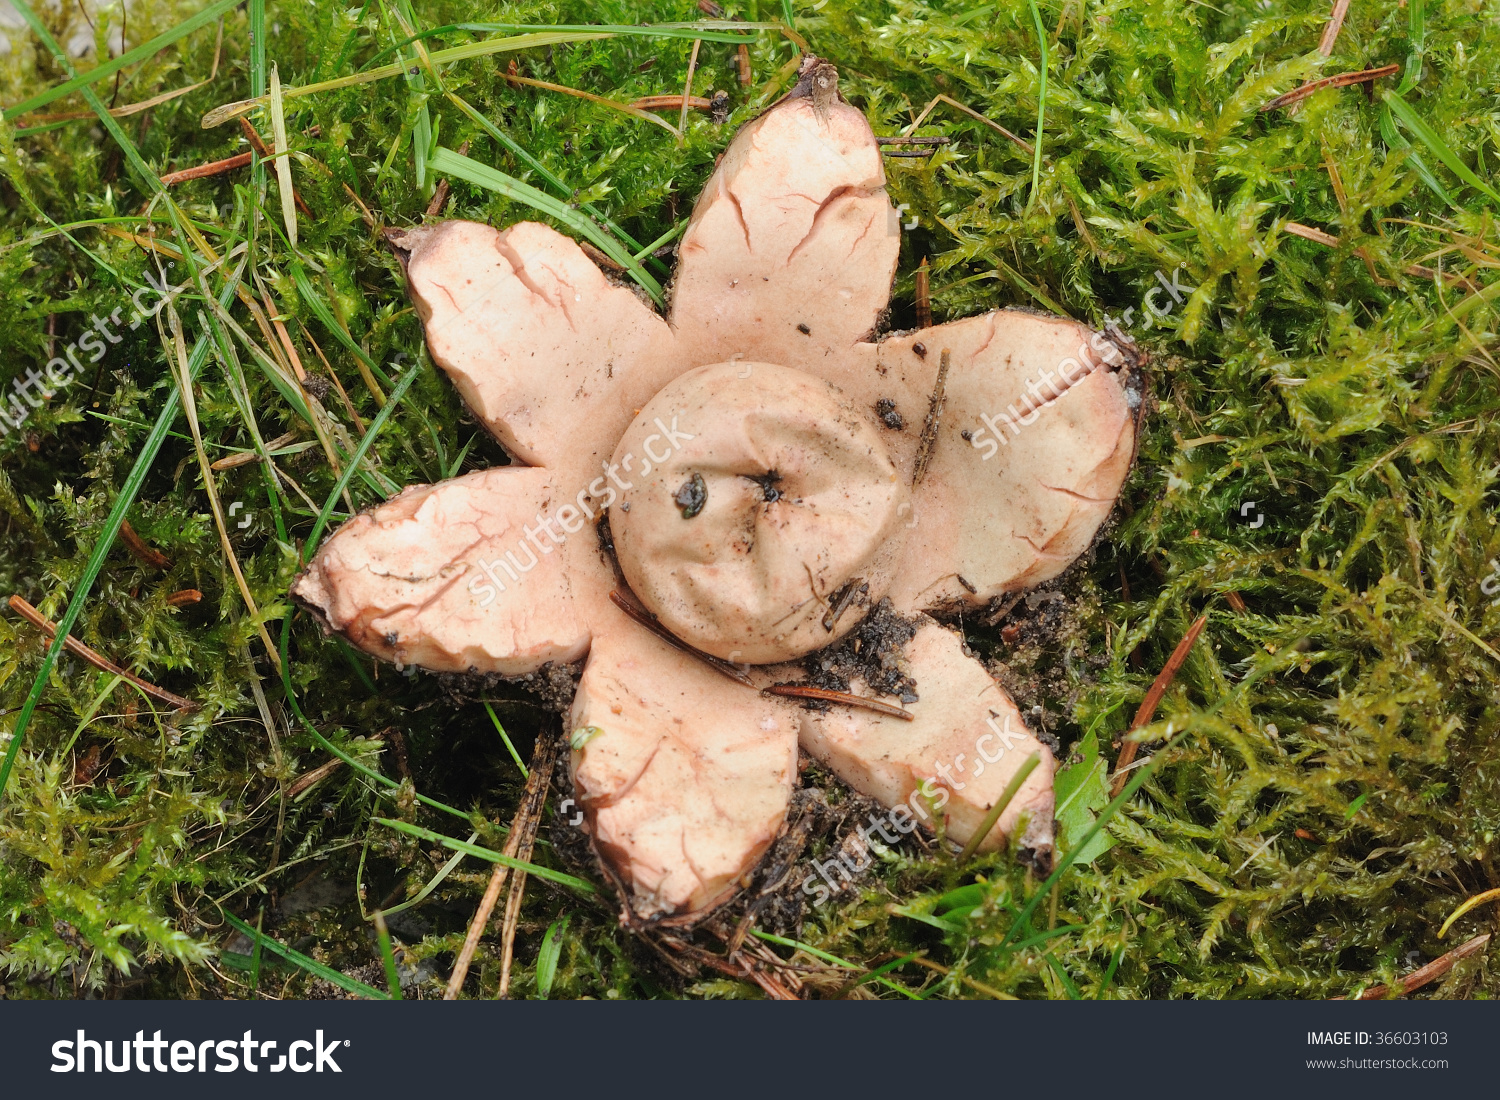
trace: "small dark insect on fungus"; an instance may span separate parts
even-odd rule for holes
[[[700,514],[707,501],[707,487],[701,473],[694,472],[691,478],[680,487],[673,499],[684,519],[691,519]]]
[[[809,326],[804,323],[799,323],[797,326],[797,330],[804,335],[810,335],[811,331]]]

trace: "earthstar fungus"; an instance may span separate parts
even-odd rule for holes
[[[864,114],[839,98],[831,65],[813,63],[795,92],[740,130],[705,187],[682,239],[670,311],[665,319],[599,269],[572,240],[534,222],[498,230],[462,220],[414,228],[395,237],[432,355],[514,463],[406,491],[343,524],[295,582],[292,593],[330,628],[376,657],[438,671],[527,675],[549,664],[584,663],[569,717],[572,777],[593,845],[636,919],[688,923],[732,897],[784,826],[801,746],[859,791],[961,843],[969,839],[1011,777],[1033,752],[1042,758],[982,845],[993,850],[1012,839],[1037,862],[1051,860],[1053,757],[958,634],[931,617],[974,608],[1056,577],[1084,551],[1109,513],[1133,456],[1135,395],[1121,348],[1074,321],[1011,309],[878,339],[898,256],[900,222],[886,195],[880,153]],[[815,680],[821,653],[875,617],[898,624],[901,644],[840,686],[907,710],[907,719],[839,705],[812,706],[755,689]],[[643,617],[686,644],[675,646],[641,625]]]

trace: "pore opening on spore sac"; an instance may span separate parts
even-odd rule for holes
[[[778,471],[772,470],[759,476],[739,475],[761,486],[762,500],[767,503],[774,503],[780,499],[783,493],[776,486],[782,479],[782,475]]]

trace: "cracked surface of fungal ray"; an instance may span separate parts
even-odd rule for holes
[[[670,312],[665,319],[605,275],[572,240],[533,222],[497,229],[460,220],[415,228],[394,237],[433,358],[516,463],[406,492],[339,528],[292,587],[295,597],[366,652],[426,668],[523,675],[550,661],[585,661],[570,721],[572,773],[597,855],[621,891],[630,920],[690,922],[726,900],[780,830],[795,782],[797,741],[852,786],[888,805],[907,804],[928,776],[948,837],[965,839],[1030,750],[1043,760],[985,845],[996,847],[1014,834],[1040,863],[1050,859],[1052,756],[1033,739],[1001,689],[952,632],[921,615],[973,607],[1056,576],[1084,550],[1108,514],[1134,454],[1134,407],[1115,347],[1075,321],[1010,309],[877,340],[899,251],[899,221],[886,196],[879,150],[864,115],[825,86],[817,99],[795,93],[740,130],[703,190],[681,243]],[[638,434],[632,423],[662,389],[693,370],[716,365],[735,381],[746,368],[800,373],[863,422],[853,436],[874,441],[861,469],[889,469],[894,489],[874,513],[873,555],[851,554],[816,587],[831,617],[836,585],[852,578],[872,586],[842,612],[856,623],[887,581],[893,609],[923,623],[896,657],[918,682],[912,722],[839,707],[818,712],[760,693],[662,641],[610,602],[621,576],[595,525],[632,526],[628,506],[662,464],[677,478],[656,503],[669,525],[708,521],[725,486],[710,475],[718,456],[690,451],[699,432],[654,410]],[[757,624],[779,599],[792,615],[811,587],[804,573],[783,585],[784,561],[752,593],[769,604],[744,617],[743,645],[722,646],[679,615],[676,629],[739,666],[783,658]],[[630,577],[670,627],[671,556],[646,537]],[[911,483],[944,352],[950,362],[924,476]],[[778,485],[769,468],[744,479],[745,502],[776,515]],[[1011,746],[976,775],[974,745],[992,731],[998,721]],[[719,413],[747,419],[743,392],[725,384]],[[798,675],[770,664],[748,676],[759,686]],[[971,771],[937,775],[961,753]],[[698,405],[706,416],[716,408],[711,392]]]

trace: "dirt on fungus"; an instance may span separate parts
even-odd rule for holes
[[[834,645],[807,655],[802,661],[810,686],[842,692],[849,691],[852,680],[861,680],[873,691],[898,698],[903,704],[919,702],[918,684],[908,672],[903,648],[916,634],[918,619],[898,613],[886,597],[874,607],[853,631]],[[806,709],[828,711],[833,704],[816,700],[805,700]]]
[[[445,698],[452,706],[460,707],[483,698],[502,686],[515,686],[523,688],[548,710],[558,714],[565,714],[572,703],[581,667],[576,665],[564,665],[548,662],[536,671],[517,676],[506,676],[496,673],[472,672],[434,674]]]

